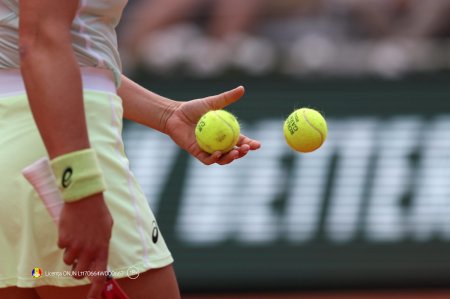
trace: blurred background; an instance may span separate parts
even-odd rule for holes
[[[242,84],[247,90],[245,97],[227,109],[238,116],[244,134],[263,141],[262,149],[228,166],[204,166],[176,147],[166,136],[133,123],[125,123],[124,138],[132,168],[142,186],[176,261],[175,265],[184,299],[281,298],[323,299],[328,298],[450,298],[450,111],[450,0],[130,0],[118,30],[124,73],[156,93],[178,100],[187,100],[218,93]],[[310,154],[294,153],[285,143],[282,131],[283,121],[294,109],[305,106],[320,110],[328,120],[329,136],[322,149]]]

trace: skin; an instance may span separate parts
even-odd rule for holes
[[[70,27],[78,9],[78,0],[21,0],[19,32],[20,38],[21,69],[32,113],[50,158],[90,147],[84,110],[80,70],[71,45]],[[254,150],[260,148],[260,143],[241,134],[236,150],[224,154],[217,152],[211,155],[201,151],[195,140],[194,131],[197,120],[206,112],[212,109],[220,109],[236,101],[244,95],[244,88],[240,87],[218,95],[185,102],[175,101],[156,95],[123,76],[122,85],[118,91],[123,100],[125,117],[169,135],[175,143],[205,164],[209,165],[215,163],[224,165],[246,155],[249,150]],[[102,192],[72,203],[65,203],[60,217],[58,246],[64,250],[64,263],[73,266],[74,271],[105,271],[107,266],[109,245],[113,220],[105,203]],[[172,266],[148,271],[135,280],[123,279],[118,281],[132,298],[144,298],[144,294],[155,293],[154,299],[162,298],[179,299],[178,288]],[[99,298],[105,282],[105,277],[90,277],[92,284],[88,286],[67,288],[59,288],[49,286],[35,289],[22,289],[14,287],[0,289],[0,298],[30,298],[78,298],[82,293],[84,298]]]
[[[117,280],[121,287],[129,297],[131,299],[179,299],[180,295],[178,291],[178,287],[172,265],[159,269],[150,270],[144,273],[141,273],[137,279],[131,279],[125,278]],[[34,289],[30,288],[19,288],[13,287],[0,289],[0,298],[28,299],[75,299],[86,298],[90,290],[90,285],[76,287],[57,287],[45,286]]]
[[[78,7],[78,0],[67,0],[63,1],[53,0],[25,0],[20,2],[20,10],[21,14],[19,27],[21,63],[21,69],[28,96],[31,109],[37,126],[50,158],[54,158],[61,155],[90,147],[88,136],[83,102],[80,71],[71,44],[70,28]],[[58,246],[65,250],[64,262],[71,266],[77,258],[78,262],[72,267],[76,271],[90,270],[95,271],[102,271],[106,269],[109,243],[113,222],[112,218],[104,201],[103,194],[99,193],[82,200],[72,203],[66,203],[62,210],[59,226],[59,235]],[[104,277],[97,276],[92,278],[92,286],[88,298],[97,298],[104,286]]]
[[[124,76],[122,76],[122,84],[118,91],[119,96],[123,99],[124,113],[124,117],[128,119],[142,124],[166,134],[170,136],[174,142],[204,164],[208,165],[216,163],[222,165],[228,164],[235,160],[244,156],[251,150],[257,150],[260,146],[259,142],[241,134],[237,144],[237,148],[225,154],[220,152],[216,152],[211,155],[201,150],[196,141],[194,132],[197,122],[202,115],[210,110],[214,110],[221,109],[237,101],[244,95],[245,91],[242,86],[236,88],[218,95],[193,100],[185,102],[175,101],[160,96],[140,86]],[[149,117],[151,115],[156,117]]]

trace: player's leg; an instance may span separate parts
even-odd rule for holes
[[[30,288],[7,287],[8,288],[0,288],[0,298],[9,299],[39,299],[39,297],[35,291],[34,289]]]
[[[118,282],[130,299],[179,299],[180,296],[177,282],[172,265],[158,269],[152,269],[140,274],[136,279],[123,278],[116,281]],[[37,288],[36,290],[41,299],[73,299],[86,298],[90,285],[84,285],[86,286],[72,287],[61,287],[45,286]]]
[[[60,298],[69,299],[83,298],[87,298],[88,293],[90,285],[82,285],[84,286],[68,287],[45,286],[37,287],[35,292],[40,296],[37,298],[44,299],[56,299]]]
[[[125,292],[129,295],[131,299],[149,298],[156,299],[179,299],[180,295],[177,280],[172,265],[163,268],[150,270],[140,274],[138,278],[134,279],[126,278],[119,279],[118,282]]]

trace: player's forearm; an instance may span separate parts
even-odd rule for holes
[[[118,91],[119,96],[123,99],[124,115],[125,118],[152,128],[164,133],[165,133],[165,125],[171,114],[180,103],[161,96],[154,93],[137,84],[126,77],[122,75],[122,84]]]
[[[35,121],[47,150],[50,157],[51,158],[70,152],[89,147],[87,131],[83,104],[81,78],[79,69],[72,56],[67,49],[55,47],[54,51],[32,48],[23,56],[21,69],[26,87],[30,105]]]
[[[40,4],[33,1],[21,1],[20,47],[21,51],[21,69],[32,113],[45,145],[51,158],[70,152],[89,147],[88,137],[84,111],[80,70],[77,64],[71,43],[70,29],[71,19],[77,7],[76,1],[71,1],[72,12],[61,11],[58,15],[59,20],[52,17],[39,17]],[[63,5],[58,5],[55,9],[68,9]]]

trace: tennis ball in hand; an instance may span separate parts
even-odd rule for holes
[[[196,126],[195,133],[196,138],[199,145],[202,150],[211,154],[216,151],[220,151],[224,153],[228,152],[234,148],[238,141],[240,134],[240,127],[236,118],[230,113],[224,110],[214,110],[208,112],[201,117]]]
[[[319,148],[324,142],[327,136],[327,125],[325,120],[319,112],[313,109],[306,108],[302,108],[294,111],[286,120],[284,124],[284,134],[287,144],[293,149],[300,152],[305,153],[311,152]]]

